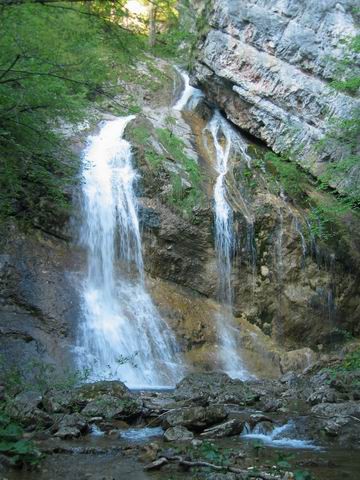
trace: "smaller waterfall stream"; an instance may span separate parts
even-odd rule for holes
[[[215,149],[217,178],[214,188],[215,232],[215,244],[217,252],[219,283],[219,299],[222,305],[222,310],[217,319],[217,327],[220,347],[219,354],[221,364],[224,369],[231,377],[244,379],[249,377],[239,355],[237,344],[238,333],[233,323],[232,305],[233,301],[231,276],[232,270],[232,259],[235,245],[233,225],[233,211],[227,199],[226,176],[229,169],[229,158],[234,145],[234,133],[226,120],[221,116],[219,112],[215,112],[207,128],[211,135]],[[247,153],[243,144],[239,149]],[[239,144],[238,137],[235,142]],[[223,142],[219,139],[223,136]]]
[[[91,136],[84,154],[83,189],[83,201],[84,221],[81,234],[82,240],[88,251],[88,274],[83,286],[83,319],[78,346],[78,363],[80,368],[90,368],[92,379],[120,379],[132,387],[173,385],[181,378],[182,368],[174,336],[165,322],[160,316],[145,287],[141,240],[134,187],[137,175],[132,165],[131,145],[122,138],[126,126],[134,117],[128,116],[105,123],[98,135]]]
[[[234,378],[246,379],[250,376],[246,370],[239,355],[237,343],[238,332],[233,323],[232,300],[232,281],[231,277],[232,265],[232,259],[235,245],[233,219],[233,211],[227,199],[227,191],[225,181],[228,170],[228,163],[231,152],[234,148],[239,152],[249,165],[250,159],[246,151],[246,146],[240,137],[236,135],[228,122],[223,118],[219,112],[215,111],[214,115],[204,131],[204,141],[206,141],[206,131],[210,132],[215,150],[217,178],[214,189],[215,219],[215,243],[217,252],[219,300],[223,309],[216,319],[219,344],[219,360],[224,371]],[[203,94],[200,90],[191,86],[188,74],[178,69],[178,73],[182,76],[184,83],[183,93],[173,108],[174,110],[195,109]],[[248,222],[253,226],[251,215],[245,203],[241,197],[244,214]],[[224,137],[224,146],[220,140],[219,135]],[[205,146],[209,150],[208,145]]]
[[[200,99],[203,97],[202,91],[190,85],[190,79],[188,74],[177,67],[175,67],[176,71],[180,74],[183,80],[184,84],[184,88],[180,97],[173,107],[174,110],[178,111],[182,111],[185,107],[189,106],[190,109],[195,108]]]

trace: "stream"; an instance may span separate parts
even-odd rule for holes
[[[51,439],[43,442],[45,451],[54,451],[53,455],[47,455],[40,467],[34,471],[7,471],[6,476],[1,478],[11,480],[86,480],[124,480],[166,479],[181,480],[189,479],[189,473],[177,468],[166,468],[158,472],[144,472],[144,465],[148,462],[146,455],[148,446],[167,449],[178,448],[181,444],[170,444],[162,439],[162,430],[158,427],[125,429],[105,435],[92,434],[78,440],[66,441]],[[292,438],[286,423],[283,427],[276,428],[271,435],[248,435],[236,436],[226,439],[211,440],[207,443],[215,444],[217,451],[231,452],[236,457],[242,458],[248,468],[265,467],[270,468],[280,462],[287,462],[294,470],[309,471],[319,480],[356,479],[359,468],[359,460],[354,453],[346,449],[323,448],[308,441]],[[195,450],[203,447],[193,447],[189,444],[188,448]]]

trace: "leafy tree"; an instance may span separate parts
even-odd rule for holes
[[[75,176],[76,163],[70,154],[63,132],[65,124],[78,122],[84,119],[89,102],[98,94],[112,96],[110,86],[115,77],[115,70],[109,67],[117,60],[129,62],[130,55],[125,55],[134,36],[118,25],[118,20],[123,11],[121,2],[71,2],[4,1],[0,3],[0,27],[2,34],[0,38],[0,215],[17,215],[35,211],[42,217],[46,209],[59,214],[64,213],[69,201],[63,187]]]
[[[60,219],[67,219],[69,206],[69,185],[74,181],[78,167],[76,159],[71,153],[66,133],[67,127],[89,117],[89,107],[94,100],[108,98],[116,108],[129,112],[129,102],[123,103],[113,98],[120,92],[116,82],[119,76],[129,81],[137,81],[131,67],[147,48],[144,33],[148,33],[149,18],[140,18],[137,24],[131,23],[126,0],[103,1],[99,0],[0,0],[0,27],[2,34],[0,38],[0,218],[9,215],[24,218],[39,226],[51,225],[55,216]],[[185,34],[179,29],[175,0],[140,0],[143,4],[153,7],[155,26],[151,43],[156,43],[156,54],[174,55]]]

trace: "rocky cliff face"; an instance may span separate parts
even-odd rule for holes
[[[65,241],[38,231],[22,231],[15,222],[1,226],[0,257],[0,348],[3,362],[6,367],[15,363],[31,373],[34,364],[44,361],[68,368],[71,368],[71,349],[74,345],[76,322],[79,316],[79,299],[74,287],[75,278],[72,274],[80,265],[82,257],[81,253],[72,247]]]
[[[237,246],[232,262],[232,282],[234,289],[234,315],[239,334],[242,357],[250,370],[259,376],[274,376],[293,369],[302,369],[321,355],[322,347],[344,339],[344,334],[359,334],[359,296],[355,255],[351,254],[346,264],[337,252],[323,251],[313,240],[302,208],[282,194],[275,179],[262,170],[263,147],[248,144],[248,150],[258,168],[251,169],[237,151],[232,152],[227,183],[229,196],[234,212]],[[221,309],[217,299],[218,275],[214,240],[213,191],[216,177],[214,145],[205,128],[213,114],[212,103],[203,98],[195,109],[182,112],[174,111],[172,107],[182,88],[178,74],[168,63],[157,63],[164,73],[161,90],[147,94],[134,90],[133,94],[144,99],[141,112],[127,128],[126,135],[133,145],[134,161],[139,172],[138,190],[145,265],[148,285],[159,311],[175,332],[180,346],[190,365],[206,369],[216,368],[218,343],[215,320]],[[1,350],[9,360],[24,363],[36,358],[62,365],[72,357],[71,349],[76,343],[76,331],[81,318],[79,285],[85,266],[85,253],[76,245],[75,237],[66,241],[43,232],[22,231],[13,225],[4,227],[0,247],[0,306]],[[227,92],[223,83],[212,99],[217,100]],[[83,134],[78,136],[76,149],[80,150],[83,143]],[[244,208],[251,213],[252,223],[244,213]],[[347,257],[349,250],[342,240],[343,249]]]
[[[200,50],[194,73],[197,82],[225,113],[232,122],[263,141],[276,152],[290,153],[304,167],[316,175],[324,171],[324,162],[339,159],[339,152],[325,151],[320,155],[315,146],[323,136],[331,121],[337,118],[346,118],[354,109],[359,107],[359,101],[352,97],[335,91],[328,83],[336,76],[338,62],[343,58],[347,39],[356,34],[355,15],[356,0],[297,1],[289,0],[214,0],[207,3],[206,10],[210,11],[208,20],[210,28],[206,29],[199,46]],[[359,170],[356,166],[351,179],[338,178],[335,186],[341,191],[352,182],[355,187],[360,179]],[[197,2],[199,9],[204,6],[203,2]]]

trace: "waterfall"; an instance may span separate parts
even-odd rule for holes
[[[98,134],[90,137],[84,156],[82,195],[84,217],[81,232],[81,239],[88,252],[88,273],[83,283],[82,298],[83,319],[78,340],[78,367],[91,370],[91,379],[120,379],[132,387],[148,387],[173,385],[181,378],[182,366],[175,339],[167,324],[160,316],[145,286],[141,239],[134,186],[138,176],[132,164],[131,145],[122,137],[127,124],[135,117],[129,116],[106,122]]]
[[[222,310],[216,319],[219,344],[219,358],[222,368],[233,378],[245,379],[250,377],[243,364],[238,352],[237,344],[238,332],[233,323],[232,303],[232,284],[231,277],[233,252],[235,244],[233,225],[233,212],[227,199],[227,194],[225,182],[225,178],[228,171],[228,164],[231,151],[235,150],[241,153],[249,166],[250,158],[246,150],[246,146],[241,137],[235,133],[228,122],[216,111],[203,133],[209,131],[211,135],[215,149],[217,178],[214,189],[215,219],[215,243],[217,254],[218,276],[219,280],[218,289],[219,300],[222,305]],[[194,110],[203,95],[202,91],[191,86],[188,74],[177,68],[178,73],[182,76],[184,83],[184,89],[181,96],[172,109],[180,111],[185,109]],[[242,209],[249,225],[253,228],[253,220],[245,202],[239,193]],[[219,138],[219,132],[224,136],[225,146],[221,145]]]
[[[235,146],[246,154],[246,148],[225,119],[221,116],[219,112],[215,112],[207,127],[212,137],[215,149],[217,178],[214,188],[215,237],[215,246],[217,251],[219,299],[222,305],[222,310],[217,319],[217,327],[219,342],[219,356],[222,367],[231,377],[243,379],[250,377],[249,376],[238,353],[237,342],[238,333],[233,322],[232,304],[233,302],[231,272],[232,274],[232,260],[235,244],[233,222],[233,211],[227,199],[226,176],[229,169],[229,160],[231,152]],[[222,142],[220,136],[224,137]]]
[[[188,74],[177,67],[175,67],[176,71],[180,74],[183,80],[184,86],[183,92],[178,100],[173,107],[174,110],[181,111],[187,106],[191,109],[195,108],[202,97],[204,96],[201,90],[195,88],[190,85],[190,79]]]

